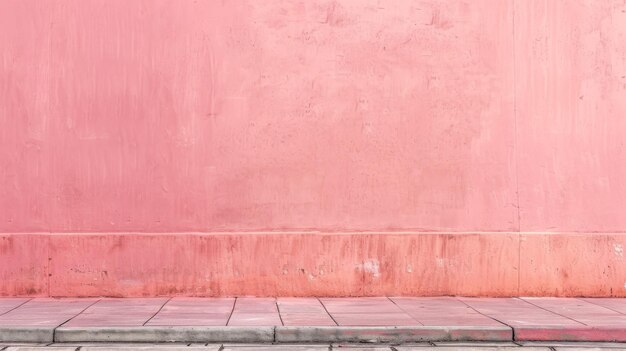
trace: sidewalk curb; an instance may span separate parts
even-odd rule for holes
[[[528,326],[511,328],[507,326],[484,327],[476,326],[393,326],[351,327],[279,326],[275,327],[197,326],[148,326],[126,327],[46,327],[2,326],[0,330],[0,342],[52,343],[79,342],[146,342],[150,343],[171,342],[203,342],[266,343],[273,342],[282,343],[315,342],[372,342],[376,343],[395,342],[444,341],[583,341],[608,342],[626,342],[626,328],[608,326],[604,327],[538,327]]]
[[[514,332],[508,327],[443,327],[435,326],[343,327],[284,326],[270,327],[196,327],[172,326],[140,326],[138,327],[59,327],[55,329],[50,327],[10,327],[0,328],[0,341],[21,342],[57,342],[61,343],[74,342],[148,342],[152,343],[169,342],[215,342],[260,343],[274,342],[281,343],[316,342],[400,342],[423,341],[512,341]]]
[[[59,343],[72,342],[149,342],[153,343],[168,342],[235,342],[239,343],[274,342],[274,327],[172,327],[168,326],[158,327],[141,326],[143,327],[60,327],[56,329],[54,341]]]
[[[275,333],[275,341],[281,343],[316,342],[369,342],[374,343],[432,341],[511,341],[513,337],[512,329],[506,326],[498,327],[460,327],[428,326],[350,327],[345,327],[277,326]]]
[[[512,341],[514,332],[508,327],[456,327],[434,326],[404,326],[382,327],[276,327],[276,342],[399,342],[422,341]]]
[[[515,341],[579,341],[602,342],[626,342],[626,328],[620,327],[568,327],[541,327],[525,326],[523,327],[514,327],[514,333]]]
[[[53,342],[55,327],[32,327],[34,326],[24,327],[2,326],[0,329],[0,342],[46,343]]]

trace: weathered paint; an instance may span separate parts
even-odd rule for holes
[[[375,0],[315,1],[37,0],[0,0],[0,233],[4,233],[0,259],[0,294],[83,295],[217,294],[370,295],[396,291],[415,294],[539,294],[625,295],[622,268],[614,247],[593,244],[626,230],[626,158],[622,136],[626,130],[626,10],[624,0],[511,0],[379,1]],[[529,242],[552,242],[558,238],[520,232],[564,232],[590,264],[574,259],[559,243],[549,251]],[[321,264],[336,268],[327,279],[298,276],[290,270],[306,264],[308,273]],[[320,232],[319,236],[250,233],[305,230]],[[609,273],[585,286],[598,270],[610,265]],[[552,281],[557,266],[569,275]],[[436,256],[438,245],[447,246],[446,255]],[[542,273],[524,275],[523,266]],[[208,245],[211,258],[197,250]],[[483,232],[469,238],[464,232]]]
[[[613,244],[626,245],[626,234],[586,234],[570,233],[548,234],[490,233],[335,233],[329,234],[295,232],[291,233],[212,233],[145,234],[139,233],[68,234],[16,234],[0,236],[0,280],[0,295],[105,296],[357,296],[420,296],[443,295],[500,296],[535,295],[576,296],[626,296],[624,258],[613,253]]]
[[[520,238],[520,296],[551,296],[626,296],[626,262],[621,252],[615,250],[616,247],[624,247],[626,243],[626,234],[572,233],[554,233],[548,234],[535,233],[531,234],[522,234]]]

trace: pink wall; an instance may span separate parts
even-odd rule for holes
[[[622,0],[447,0],[243,1],[113,0],[0,0],[0,233],[150,233],[279,231],[426,232],[555,232],[601,234],[626,231],[626,153],[623,136],[626,131],[626,3]],[[0,277],[12,282],[24,272],[11,262]],[[617,255],[611,238],[597,254]],[[6,258],[20,253],[3,245]],[[625,283],[618,277],[611,286]]]

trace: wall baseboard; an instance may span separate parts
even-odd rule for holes
[[[423,296],[446,295],[485,296],[626,296],[626,265],[624,259],[625,233],[521,233],[513,232],[453,233],[431,232],[345,233],[272,232],[266,233],[240,233],[32,233],[0,234],[0,296],[7,296],[204,296]]]

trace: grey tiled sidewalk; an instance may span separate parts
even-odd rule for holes
[[[0,342],[82,343],[105,342],[267,343],[276,342],[283,343],[382,342],[399,344],[410,342],[471,341],[511,342],[540,341],[626,341],[626,299],[526,298],[402,297],[320,298],[163,298],[70,298],[64,299],[42,298],[0,298]]]
[[[75,344],[71,343],[35,344],[0,344],[0,351],[99,351],[118,350],[141,351],[269,351],[329,351],[334,350],[357,351],[451,351],[456,350],[479,351],[581,351],[591,351],[596,350],[613,351],[626,350],[626,343],[557,342],[528,342],[524,343],[506,342],[432,342],[428,343],[384,344],[350,344],[346,343],[324,344],[208,344],[185,344],[175,343],[163,344],[103,343],[87,343]]]

